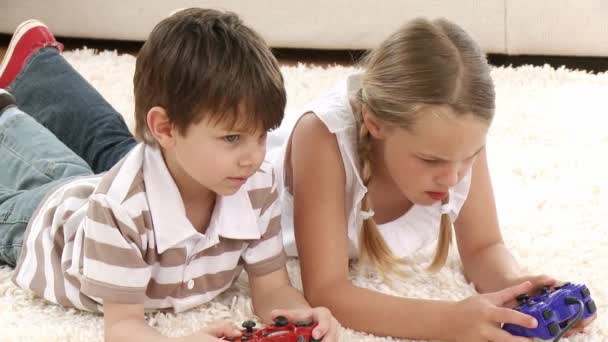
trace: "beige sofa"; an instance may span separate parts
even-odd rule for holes
[[[372,47],[407,20],[419,16],[449,18],[464,27],[479,43],[484,51],[491,53],[585,56],[608,56],[608,1],[602,0],[366,0],[312,0],[306,1],[284,0],[182,0],[169,1],[117,0],[92,1],[88,0],[22,0],[18,1],[0,0],[0,32],[11,33],[19,22],[32,17],[44,20],[58,36],[128,40],[144,40],[155,23],[177,8],[196,6],[228,9],[239,13],[245,21],[263,35],[272,47],[328,49],[364,49]]]

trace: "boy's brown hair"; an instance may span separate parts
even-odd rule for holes
[[[190,8],[173,14],[156,25],[137,56],[134,80],[136,138],[149,144],[155,142],[148,129],[147,114],[152,107],[159,106],[165,109],[170,120],[182,135],[186,134],[188,127],[203,120],[237,129],[257,130],[262,129],[266,131],[278,127],[283,117],[286,103],[286,95],[283,80],[278,63],[263,39],[255,32],[243,24],[237,14],[210,9]]]

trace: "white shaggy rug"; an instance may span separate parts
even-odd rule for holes
[[[585,334],[562,341],[608,341],[608,271],[608,148],[608,74],[593,75],[582,72],[546,67],[521,67],[517,68],[494,68],[492,73],[497,89],[497,112],[488,143],[490,165],[504,238],[520,261],[534,271],[551,275],[559,279],[587,283],[598,306],[598,318]],[[11,270],[0,268],[0,341],[103,341],[102,317],[50,305],[15,287],[10,281]],[[113,52],[95,53],[85,50],[65,54],[68,60],[132,123],[133,99],[131,93],[134,58],[130,56],[118,56]],[[474,293],[473,287],[464,280],[458,258],[453,253],[446,268],[436,275],[430,275],[417,267],[412,277],[390,287],[374,279],[352,274],[357,285],[400,296],[459,300]],[[155,314],[148,317],[148,322],[164,334],[174,336],[184,335],[214,319],[230,319],[238,323],[251,316],[246,283],[241,279],[232,289],[211,303],[182,314]],[[293,111],[332,85],[335,81],[351,72],[352,68],[336,67],[327,69],[302,66],[284,68],[289,99],[288,109]],[[395,341],[389,338],[374,337],[342,328],[341,341]],[[295,285],[300,286],[298,264],[292,260],[288,265]],[[414,257],[423,264],[430,258],[432,248]]]

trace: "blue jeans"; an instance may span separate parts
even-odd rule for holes
[[[19,109],[11,108],[1,116],[0,143],[0,264],[14,265],[19,256],[27,223],[46,193],[70,177],[107,171],[135,146],[136,142],[120,114],[53,48],[44,48],[31,55],[23,69],[7,90],[15,97]]]
[[[123,118],[58,52],[55,48],[44,48],[29,57],[27,63],[14,81],[9,86],[8,90],[16,99],[18,107],[32,117],[51,132],[62,142],[84,160],[95,173],[105,172],[113,166],[129,151],[136,145],[136,141],[130,132]]]
[[[0,172],[0,264],[15,266],[21,251],[25,229],[33,213],[48,192],[72,177],[94,174],[86,162],[79,157],[60,141],[49,131],[17,107],[11,107],[3,112],[0,116],[0,158],[2,165]]]

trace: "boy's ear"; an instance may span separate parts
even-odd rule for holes
[[[161,147],[167,148],[171,147],[175,142],[175,134],[171,123],[168,114],[164,108],[159,106],[155,106],[150,109],[147,114],[147,122],[148,128],[151,134]]]
[[[386,126],[382,125],[380,121],[372,111],[364,104],[362,107],[362,114],[363,122],[367,127],[370,133],[374,138],[379,139],[383,139],[386,135]]]

